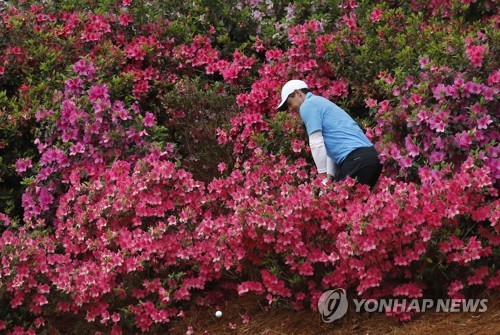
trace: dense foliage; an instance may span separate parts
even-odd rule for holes
[[[272,306],[315,309],[321,292],[339,286],[362,298],[399,297],[464,297],[500,288],[499,252],[500,236],[499,90],[500,86],[498,8],[489,0],[377,1],[360,0],[294,1],[248,0],[214,1],[18,1],[0,1],[0,224],[0,332],[19,334],[48,333],[57,318],[77,315],[76,331],[103,330],[117,335],[125,331],[163,332],[192,304],[215,306],[234,294],[257,293]],[[385,162],[381,180],[373,191],[350,180],[324,185],[318,180],[299,116],[276,110],[281,86],[290,78],[305,79],[315,93],[335,101],[360,122]],[[387,314],[406,321],[412,315],[389,310]]]

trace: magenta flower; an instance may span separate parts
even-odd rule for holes
[[[65,88],[66,92],[71,93],[80,93],[83,91],[84,87],[84,81],[79,77],[75,77],[77,78],[72,78],[67,80],[65,84]]]
[[[6,214],[0,212],[0,221],[2,221],[4,226],[6,226],[10,225],[11,220],[10,219]]]
[[[18,159],[16,162],[16,172],[20,174],[27,171],[27,169],[32,167],[32,162],[30,158],[27,158],[23,159]]]
[[[418,106],[419,105],[422,103],[422,96],[418,94],[411,94],[411,99],[410,97],[411,102]]]
[[[457,280],[454,280],[450,285],[448,289],[448,296],[451,298],[462,298],[462,297],[461,293],[459,293],[463,288],[463,283]]]
[[[223,162],[222,162],[218,164],[218,171],[221,173],[225,171],[226,169],[226,164]]]
[[[54,200],[54,196],[44,187],[41,187],[38,193],[38,199],[40,206],[42,210],[48,210],[50,205],[52,204]]]
[[[109,98],[108,88],[107,84],[102,84],[104,85],[96,85],[90,88],[89,93],[89,99],[91,102],[95,102],[99,100],[103,101],[107,101]]]
[[[417,284],[410,283],[412,284],[406,284],[400,285],[395,288],[393,292],[395,296],[405,296],[411,298],[419,298],[423,296],[422,290],[421,286],[420,288]]]
[[[45,320],[41,317],[38,318],[34,320],[34,324],[36,328],[40,328],[41,326],[45,325]]]
[[[476,272],[472,275],[468,276],[467,281],[468,285],[480,285],[484,283],[484,281],[485,277],[489,274],[489,270],[487,266],[483,266],[474,271]]]
[[[491,124],[493,121],[489,115],[487,114],[485,115],[477,121],[478,126],[476,127],[479,129],[487,129],[489,124]]]
[[[378,8],[374,8],[370,16],[370,20],[374,23],[379,21],[382,16],[382,10]]]
[[[118,18],[120,25],[125,26],[125,27],[129,25],[133,20],[132,16],[129,14],[124,13],[120,14]]]
[[[291,146],[292,146],[292,150],[296,153],[297,153],[301,152],[302,148],[304,145],[304,141],[298,140],[293,140]]]
[[[146,112],[146,115],[143,120],[143,123],[145,127],[152,127],[154,126],[155,118],[154,114],[150,112]]]
[[[412,166],[412,159],[409,157],[405,157],[399,160],[399,165],[404,168],[408,168]]]
[[[500,70],[495,70],[488,78],[488,85],[490,86],[494,86],[494,84],[496,84],[500,82]]]
[[[443,151],[433,150],[429,158],[429,163],[432,164],[438,163],[443,161],[446,156],[446,155]]]
[[[368,108],[371,108],[377,106],[378,103],[377,100],[370,98],[368,98],[364,100],[365,104]]]
[[[417,124],[420,124],[425,121],[426,123],[429,118],[429,112],[426,110],[421,109],[417,114]]]
[[[481,67],[484,57],[488,52],[488,48],[486,46],[482,45],[471,45],[473,46],[468,46],[466,50],[466,53],[469,59],[474,66],[475,67]]]
[[[419,147],[413,143],[413,142],[410,136],[407,136],[405,139],[405,147],[407,151],[409,156],[414,157],[418,156],[419,154]]]
[[[419,62],[421,70],[422,69],[424,69],[429,63],[429,58],[425,57],[421,57],[423,58],[420,58]]]
[[[454,136],[456,144],[462,149],[465,150],[469,149],[472,143],[472,138],[469,132],[465,130],[459,133],[458,133]]]
[[[73,65],[73,70],[76,74],[85,76],[89,78],[94,74],[95,74],[96,70],[92,62],[87,62],[86,60],[82,59]]]

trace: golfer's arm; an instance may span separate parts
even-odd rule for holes
[[[309,143],[312,155],[317,168],[318,174],[322,177],[327,178],[327,163],[328,157],[327,155],[323,137],[321,131],[316,131],[309,136]]]

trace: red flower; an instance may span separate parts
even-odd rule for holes
[[[379,21],[382,16],[383,13],[381,9],[377,8],[374,8],[370,16],[370,20],[374,23]]]

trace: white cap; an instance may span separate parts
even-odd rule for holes
[[[303,81],[294,79],[296,80],[291,80],[286,83],[283,87],[281,91],[281,101],[277,108],[279,110],[281,110],[283,106],[284,106],[289,95],[295,91],[295,90],[299,90],[304,88],[308,88],[307,84]]]

